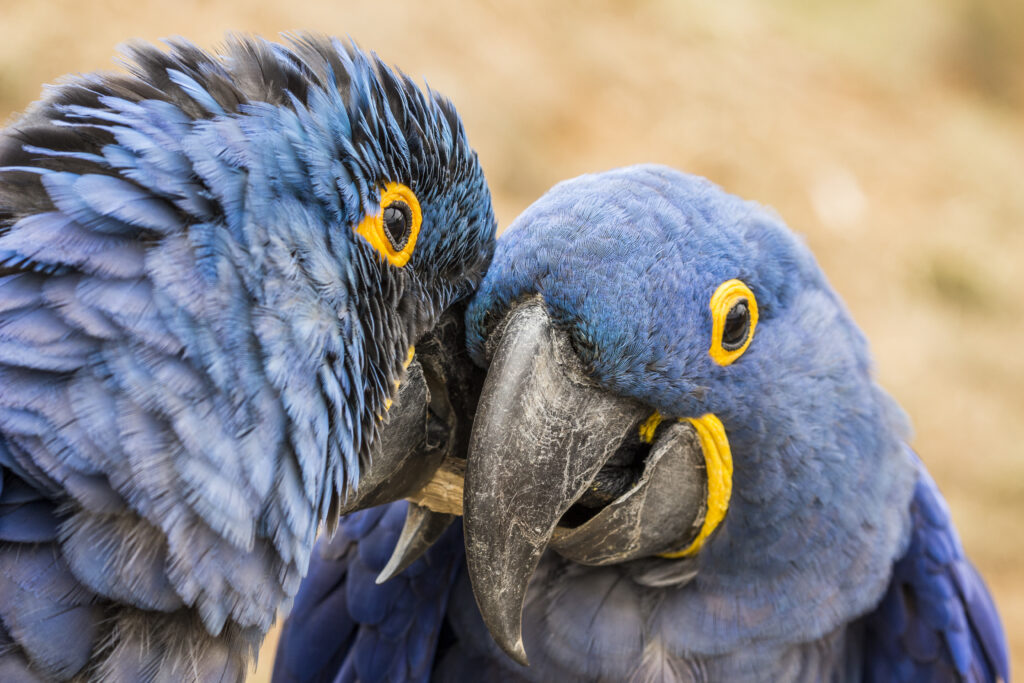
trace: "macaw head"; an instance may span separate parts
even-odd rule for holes
[[[485,176],[454,105],[440,93],[418,87],[409,77],[351,43],[300,34],[283,46],[256,39],[231,42],[219,62],[187,45],[173,44],[170,56],[143,47],[135,58],[151,79],[170,74],[168,89],[179,87],[205,107],[212,120],[199,126],[196,156],[226,157],[249,175],[245,205],[224,201],[229,226],[244,219],[268,225],[267,244],[250,251],[265,259],[273,299],[264,303],[275,308],[282,329],[266,335],[267,356],[281,361],[302,356],[316,372],[324,414],[317,414],[314,438],[327,457],[299,452],[300,467],[324,473],[318,487],[321,512],[332,526],[342,514],[400,498],[419,488],[451,449],[457,430],[469,431],[456,407],[468,364],[452,362],[460,355],[465,299],[475,290],[493,253],[496,224]],[[310,377],[293,366],[270,369],[286,404],[301,421],[308,416]],[[216,101],[226,87],[252,80],[267,102],[239,97],[235,112]],[[236,124],[246,142],[232,146]],[[310,445],[307,438],[298,437],[297,449]],[[231,178],[213,178],[231,187]]]
[[[263,303],[276,309],[281,328],[266,336],[266,355],[282,362],[300,356],[315,370],[325,416],[317,413],[313,437],[320,453],[298,453],[302,468],[325,473],[317,486],[320,512],[332,527],[341,514],[400,498],[419,488],[451,449],[460,425],[448,389],[465,380],[453,358],[459,356],[464,300],[475,290],[493,253],[496,224],[485,176],[453,104],[441,94],[417,86],[409,77],[355,46],[333,39],[299,35],[280,45],[256,39],[229,42],[229,52],[217,61],[187,45],[173,43],[170,56],[145,47],[135,57],[146,74],[193,97],[212,121],[199,125],[195,164],[203,169],[203,154],[239,167],[249,175],[243,203],[231,204],[234,178],[215,176],[216,189],[223,194],[229,227],[246,220],[268,226],[265,245],[245,245],[267,271],[272,300]],[[300,421],[308,418],[310,375],[292,366],[270,368],[287,407]],[[224,96],[224,90],[253,82],[260,95]],[[310,445],[308,437],[297,437],[298,450]],[[217,99],[238,102],[230,109]],[[239,128],[244,141],[235,146]]]
[[[525,663],[520,619],[527,584],[545,548],[583,564],[627,566],[632,579],[646,586],[677,586],[666,599],[692,601],[693,645],[783,628],[825,632],[842,614],[863,612],[885,587],[890,562],[906,533],[906,522],[890,523],[893,508],[909,499],[912,474],[902,444],[907,431],[902,413],[873,382],[867,345],[805,246],[772,213],[723,192],[708,181],[658,166],[638,166],[562,182],[522,214],[499,240],[492,266],[466,313],[470,355],[488,369],[473,427],[463,493],[468,570],[483,617],[498,643],[514,658]],[[801,596],[800,618],[785,624],[781,608],[749,609],[779,595]]]
[[[462,403],[477,394],[466,389],[471,364],[465,361],[463,324],[465,301],[479,283],[494,251],[496,225],[489,190],[475,151],[470,146],[460,118],[450,100],[431,90],[422,90],[407,76],[351,45],[300,38],[294,48],[322,87],[309,89],[306,108],[297,111],[306,135],[321,143],[310,150],[325,174],[313,183],[331,197],[341,194],[343,206],[354,207],[340,236],[349,243],[338,250],[351,260],[342,265],[353,290],[350,317],[340,313],[356,354],[327,356],[337,374],[363,390],[341,408],[350,412],[354,450],[334,461],[334,492],[343,492],[327,519],[333,524],[339,515],[401,498],[420,488],[458,441],[466,441],[470,424],[459,417],[473,412]]]
[[[132,296],[152,296],[153,306],[118,310],[126,294],[96,295],[121,323],[115,334],[103,329],[126,357],[155,343],[210,375],[210,383],[231,396],[222,411],[232,453],[251,442],[256,454],[241,456],[254,474],[251,513],[236,519],[240,546],[251,542],[262,507],[276,506],[279,521],[266,526],[295,529],[277,534],[287,556],[304,558],[321,519],[405,495],[430,475],[450,443],[457,412],[449,404],[445,370],[472,365],[449,362],[463,347],[463,302],[476,287],[493,253],[496,223],[481,166],[452,103],[356,47],[334,39],[300,35],[278,44],[257,38],[233,37],[220,53],[206,52],[182,40],[170,41],[168,50],[137,44],[126,51],[128,74],[86,74],[55,87],[0,138],[0,274],[15,284],[53,275],[101,289],[139,279]],[[113,394],[174,393],[157,379],[108,371]],[[218,501],[209,511],[215,527],[226,525]],[[171,328],[160,344],[152,341],[154,329]]]

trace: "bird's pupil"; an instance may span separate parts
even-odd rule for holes
[[[412,221],[412,213],[410,208],[405,202],[395,201],[385,208],[383,214],[383,226],[393,249],[400,251],[404,248],[408,240]]]
[[[746,300],[744,299],[734,304],[727,315],[722,336],[722,346],[725,350],[730,351],[740,348],[746,340],[750,322],[749,310]]]

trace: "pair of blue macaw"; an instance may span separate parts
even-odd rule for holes
[[[0,680],[240,681],[276,614],[294,601],[274,667],[278,680],[1008,680],[1005,638],[984,584],[964,556],[941,495],[908,445],[907,419],[872,379],[867,345],[805,247],[776,218],[700,179],[657,166],[635,167],[561,183],[525,212],[498,241],[488,187],[452,104],[351,45],[300,35],[284,45],[236,38],[218,55],[175,41],[168,50],[132,47],[128,75],[84,75],[58,86],[3,132],[0,147]]]

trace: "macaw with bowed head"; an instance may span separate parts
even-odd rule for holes
[[[452,104],[354,46],[324,38],[297,35],[281,45],[254,38],[233,38],[219,55],[176,40],[165,51],[143,44],[127,49],[127,73],[76,76],[53,88],[0,135],[0,680],[241,681],[265,633],[300,586],[320,523],[332,526],[343,512],[404,497],[430,478],[461,430],[448,396],[452,333],[494,250],[495,220],[482,170]]]
[[[772,214],[705,181],[661,166],[638,166],[563,182],[524,212],[498,241],[494,260],[467,313],[467,342],[473,359],[488,370],[476,408],[465,468],[462,520],[396,578],[374,584],[399,534],[402,502],[355,516],[318,554],[283,635],[277,670],[282,680],[356,679],[686,681],[1005,681],[1010,677],[1001,622],[983,581],[965,557],[945,502],[909,444],[909,425],[899,406],[875,383],[866,342],[804,244]]]

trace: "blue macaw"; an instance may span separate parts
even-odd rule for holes
[[[805,245],[770,212],[725,193],[710,182],[660,166],[637,166],[563,182],[524,212],[499,240],[494,259],[466,314],[468,347],[474,360],[486,370],[466,456],[461,518],[402,573],[388,568],[391,546],[403,544],[402,513],[421,504],[398,502],[343,520],[338,535],[322,542],[282,636],[275,672],[278,680],[375,680],[984,681],[1009,680],[1006,644],[999,617],[982,580],[967,560],[942,497],[912,449],[906,415],[874,381],[867,344]]]
[[[444,384],[461,381],[449,361],[465,351],[446,349],[493,252],[496,225],[484,176],[452,104],[352,45],[320,37],[294,36],[285,44],[234,37],[219,55],[173,40],[167,52],[144,44],[128,49],[127,74],[81,75],[56,86],[0,135],[0,680],[241,681],[278,611],[290,603],[306,570],[319,524],[333,526],[341,513],[400,498],[423,485],[461,432]]]

